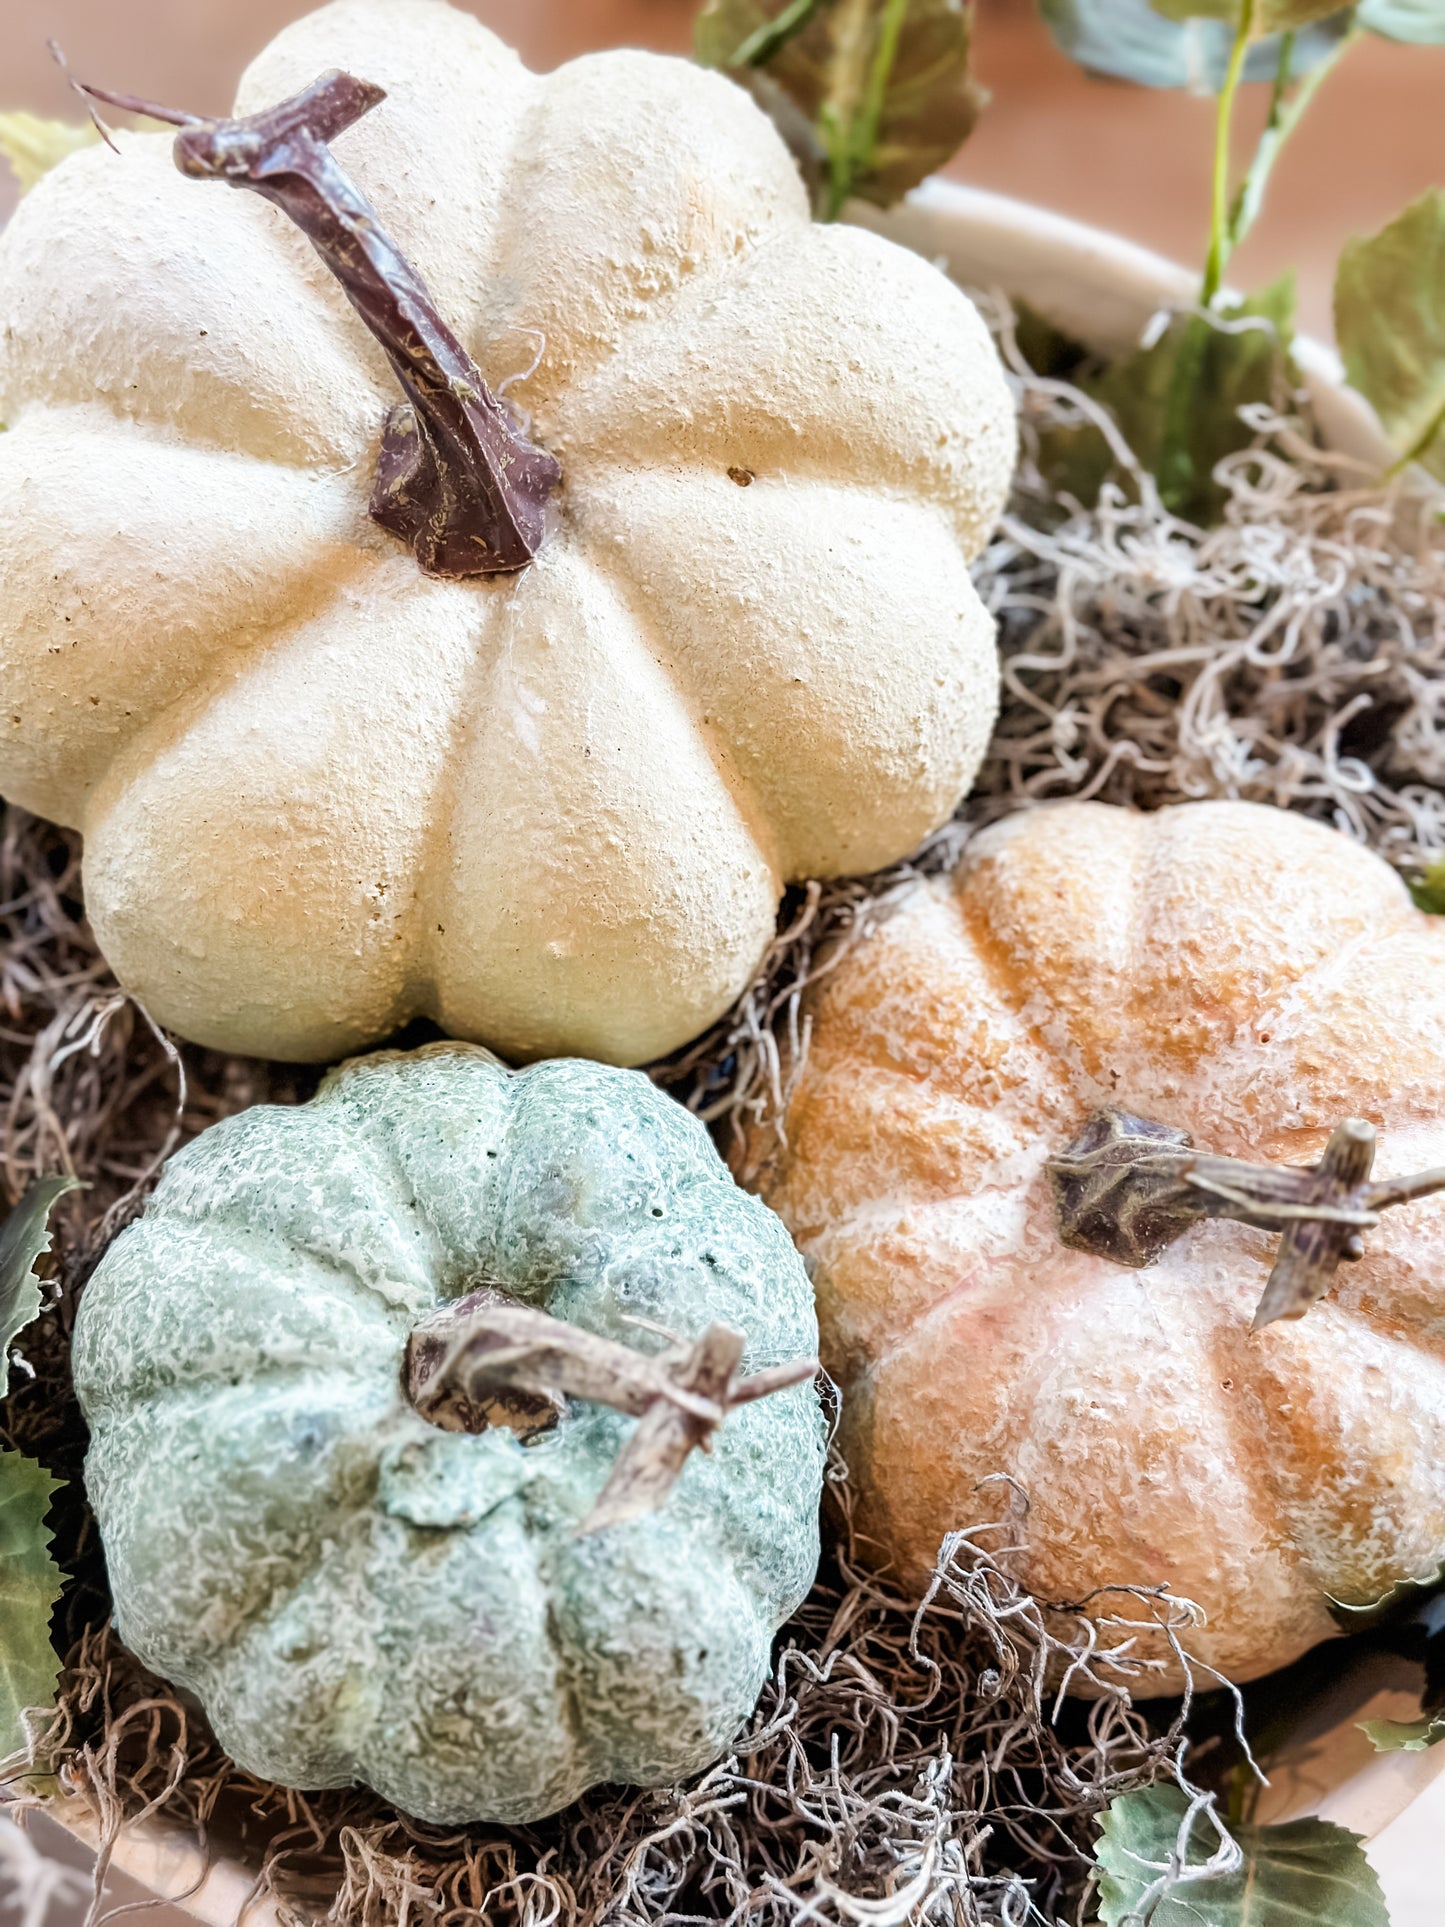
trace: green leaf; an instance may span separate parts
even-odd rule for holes
[[[1230,1830],[1243,1855],[1243,1865],[1232,1873],[1206,1874],[1201,1871],[1221,1845],[1217,1829],[1204,1812],[1194,1814],[1185,1843],[1179,1839],[1191,1805],[1176,1786],[1163,1786],[1116,1798],[1101,1818],[1101,1838],[1094,1851],[1100,1868],[1099,1917],[1103,1927],[1136,1927],[1146,1918],[1150,1927],[1285,1927],[1285,1923],[1308,1922],[1311,1927],[1390,1927],[1377,1877],[1364,1856],[1359,1836],[1317,1818],[1264,1827],[1236,1826]],[[1152,1895],[1164,1895],[1147,1913]]]
[[[1291,271],[1244,301],[1218,303],[1209,314],[1178,317],[1154,351],[1173,356],[1170,384],[1152,464],[1165,506],[1186,519],[1207,524],[1219,519],[1227,495],[1212,473],[1219,460],[1250,445],[1255,435],[1239,417],[1243,406],[1274,400],[1282,370],[1292,380],[1290,357],[1296,301],[1294,276]]]
[[[1242,406],[1274,399],[1282,358],[1287,376],[1294,306],[1294,279],[1287,275],[1247,301],[1220,304],[1209,318],[1195,313],[1175,315],[1158,339],[1091,376],[1087,371],[1073,375],[1075,385],[1108,410],[1141,466],[1156,476],[1165,505],[1182,518],[1208,527],[1219,519],[1228,496],[1212,474],[1219,460],[1252,444],[1255,434],[1239,416]],[[1040,447],[1040,465],[1048,481],[1091,507],[1103,482],[1116,468],[1103,435],[1088,426],[1053,432]]]
[[[1427,866],[1419,878],[1411,882],[1409,887],[1416,907],[1430,914],[1445,915],[1445,857],[1435,857]]]
[[[1426,1750],[1445,1738],[1445,1713],[1436,1713],[1411,1721],[1370,1720],[1358,1723],[1379,1752],[1400,1751],[1417,1752]]]
[[[742,78],[761,72],[804,116],[823,158],[826,178],[819,211],[834,219],[851,196],[888,206],[949,159],[972,131],[985,99],[971,74],[972,0],[713,0],[708,0],[695,25],[695,52],[700,61]],[[782,129],[796,152],[797,137]],[[766,91],[754,90],[767,108]]]
[[[47,1707],[53,1700],[60,1667],[50,1639],[50,1613],[60,1593],[62,1576],[49,1555],[50,1533],[43,1518],[56,1483],[33,1461],[14,1451],[0,1451],[0,1760],[8,1760],[27,1749],[27,1736],[22,1715],[26,1708]]]
[[[17,1334],[41,1312],[41,1296],[33,1268],[36,1260],[50,1248],[49,1216],[57,1200],[79,1187],[79,1181],[67,1175],[35,1181],[0,1225],[0,1356],[6,1355]],[[0,1378],[0,1396],[5,1388]]]
[[[50,1533],[44,1524],[45,1512],[56,1484],[40,1466],[16,1451],[0,1450],[0,1761],[20,1752],[28,1744],[21,1712],[51,1703],[59,1668],[50,1640],[49,1616],[59,1594],[62,1576],[49,1556]],[[49,1216],[58,1199],[79,1187],[76,1178],[64,1176],[36,1181],[0,1225],[0,1358],[7,1354],[16,1336],[41,1310],[41,1295],[33,1267],[50,1243]]]
[[[1334,289],[1335,328],[1349,382],[1371,402],[1403,460],[1419,461],[1436,477],[1445,481],[1445,301],[1445,189],[1429,190],[1376,235],[1350,241],[1340,255]]]
[[[1232,33],[1227,23],[1217,19],[1166,20],[1147,0],[1040,0],[1042,15],[1056,43],[1066,55],[1093,72],[1155,88],[1219,91],[1228,62]],[[1348,30],[1349,11],[1339,12],[1297,36],[1291,55],[1291,73],[1302,75],[1327,55]],[[1271,37],[1255,44],[1247,57],[1244,79],[1271,83],[1279,65],[1279,39]]]
[[[1356,20],[1363,29],[1374,35],[1398,42],[1422,45],[1445,45],[1445,0],[1363,0],[1356,12]]]
[[[101,137],[90,123],[74,123],[45,119],[23,111],[0,113],[0,153],[9,164],[23,193],[28,192],[40,178],[72,153],[95,142]]]

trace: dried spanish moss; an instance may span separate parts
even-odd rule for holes
[[[440,1829],[407,1820],[364,1793],[298,1795],[253,1779],[227,1762],[188,1703],[143,1671],[105,1628],[81,1640],[38,1757],[92,1804],[108,1842],[126,1818],[155,1813],[193,1833],[215,1851],[243,1852],[259,1869],[257,1893],[275,1899],[283,1918],[372,1927],[402,1922],[451,1927],[481,1915],[494,1927],[577,1927],[706,1919],[782,1927],[805,1921],[1021,1926],[1086,1919],[1093,1817],[1110,1798],[1178,1767],[1189,1702],[1152,1727],[1128,1699],[1143,1665],[1129,1651],[1139,1627],[1164,1626],[1177,1652],[1194,1609],[1164,1594],[1120,1591],[1111,1619],[1087,1619],[1070,1607],[1048,1613],[1002,1570],[1002,1529],[984,1529],[946,1541],[931,1591],[921,1606],[898,1597],[841,1556],[784,1635],[774,1677],[736,1754],[691,1785],[669,1790],[599,1789],[552,1821],[528,1827]],[[1060,1677],[1098,1696],[1058,1716]]]
[[[35,1176],[63,1170],[79,1176],[88,1187],[59,1206],[69,1275],[83,1275],[115,1232],[135,1214],[168,1153],[221,1117],[256,1103],[294,1101],[314,1088],[316,1073],[178,1045],[154,1026],[142,1008],[120,991],[83,918],[79,837],[0,801],[0,1208],[8,1208]]]

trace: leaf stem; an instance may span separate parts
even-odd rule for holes
[[[729,68],[763,67],[791,39],[801,32],[824,6],[832,4],[832,0],[790,0],[779,15],[757,27],[738,47],[727,62]]]
[[[1321,85],[1352,45],[1360,38],[1363,30],[1353,23],[1325,56],[1301,78],[1292,96],[1287,97],[1296,36],[1293,32],[1282,35],[1279,63],[1273,85],[1269,114],[1245,180],[1236,195],[1228,219],[1225,258],[1246,239],[1262,207],[1266,187],[1280,153],[1312,103]]]
[[[867,91],[859,124],[859,135],[855,150],[855,158],[861,170],[871,164],[876,148],[887,91],[897,56],[900,37],[910,0],[887,0],[878,46],[870,71]]]
[[[886,0],[877,47],[871,60],[864,98],[858,110],[845,122],[834,126],[829,144],[830,174],[828,195],[823,218],[830,221],[837,219],[850,195],[855,178],[868,171],[874,157],[886,97],[910,0]]]
[[[1242,0],[1240,15],[1223,84],[1218,98],[1212,186],[1210,240],[1199,304],[1207,309],[1219,291],[1231,248],[1229,186],[1233,113],[1255,26],[1256,0]]]

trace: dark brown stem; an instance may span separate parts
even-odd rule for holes
[[[1372,1125],[1349,1119],[1336,1127],[1318,1165],[1303,1167],[1262,1165],[1196,1151],[1187,1133],[1118,1111],[1095,1113],[1077,1140],[1047,1164],[1063,1243],[1132,1267],[1148,1266],[1173,1241],[1205,1218],[1229,1218],[1282,1234],[1277,1256],[1251,1328],[1302,1316],[1328,1289],[1339,1263],[1363,1256],[1362,1232],[1376,1225],[1383,1210],[1445,1189],[1445,1168],[1372,1184],[1369,1179],[1377,1142]]]
[[[488,1287],[445,1307],[411,1333],[406,1355],[405,1382],[409,1399],[422,1416],[448,1430],[478,1431],[502,1423],[526,1437],[555,1425],[569,1398],[602,1403],[640,1420],[580,1532],[589,1533],[636,1518],[663,1505],[693,1449],[707,1449],[730,1409],[809,1380],[818,1370],[817,1358],[802,1359],[739,1379],[744,1339],[731,1328],[715,1323],[694,1343],[647,1355],[525,1306]]]
[[[182,125],[175,142],[176,165],[188,178],[221,180],[257,192],[281,209],[305,234],[385,353],[407,398],[387,416],[370,505],[372,519],[409,544],[425,574],[460,579],[519,571],[536,556],[554,526],[553,494],[562,476],[555,458],[530,442],[441,317],[423,282],[326,145],[385,98],[384,89],[333,71],[288,101],[247,119],[210,121],[182,115],[143,101],[86,87],[86,95]]]

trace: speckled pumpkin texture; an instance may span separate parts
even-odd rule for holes
[[[85,1480],[101,1529],[121,1637],[159,1675],[196,1692],[228,1753],[258,1775],[306,1789],[363,1782],[413,1815],[440,1822],[537,1818],[599,1781],[668,1782],[718,1758],[750,1712],[768,1670],[771,1634],[804,1597],[815,1571],[824,1437],[815,1390],[800,1386],[730,1414],[710,1456],[695,1452],[662,1511],[588,1537],[574,1536],[635,1421],[593,1404],[573,1403],[556,1429],[524,1446],[504,1428],[472,1436],[433,1429],[403,1399],[400,1367],[409,1330],[440,1304],[484,1284],[643,1351],[724,1320],[747,1333],[746,1370],[803,1356],[817,1345],[811,1290],[778,1219],[735,1186],[699,1122],[637,1074],[566,1060],[511,1074],[475,1047],[444,1045],[355,1061],[332,1074],[309,1106],[257,1108],[215,1126],[171,1160],[142,1218],[118,1238],[88,1286],[76,1324],[75,1383],[92,1435]]]
[[[339,67],[386,89],[387,99],[335,141],[335,154],[424,279],[449,326],[563,469],[559,532],[523,573],[469,582],[430,579],[367,515],[384,422],[401,392],[379,349],[299,231],[258,197],[179,176],[167,132],[131,133],[68,158],[24,198],[0,245],[0,791],[84,833],[86,909],[110,966],[160,1020],[197,1041],[274,1058],[334,1061],[422,1014],[515,1060],[571,1054],[643,1063],[700,1033],[752,979],[787,880],[863,872],[904,855],[953,811],[982,758],[997,702],[993,625],[968,575],[1004,499],[1014,455],[1013,407],[987,330],[966,297],[929,263],[858,228],[813,224],[798,171],[770,122],[737,85],[688,61],[616,49],[535,76],[470,13],[429,0],[339,0],[286,28],[242,77],[236,111],[254,114]]]
[[[1043,1166],[1099,1106],[1114,1105],[1191,1132],[1200,1147],[1251,1159],[1313,1163],[1338,1120],[1362,1116],[1379,1130],[1378,1177],[1445,1165],[1445,921],[1416,912],[1398,876],[1354,841],[1296,816],[1244,803],[1208,802],[1141,815],[1090,803],[1023,813],[978,837],[953,877],[925,884],[819,987],[810,1053],[787,1114],[787,1143],[753,1141],[754,1181],[792,1230],[816,1278],[825,1362],[844,1387],[843,1447],[860,1490],[860,1526],[879,1556],[916,1583],[948,1530],[1001,1519],[1026,1583],[1049,1600],[1083,1599],[1098,1584],[1167,1585],[1207,1611],[1190,1649],[1239,1680],[1284,1664],[1337,1629],[1327,1600],[1366,1604],[1445,1557],[1445,1197],[1392,1211],[1365,1238],[1366,1255],[1302,1321],[1248,1330],[1278,1242],[1267,1233],[1224,1221],[1199,1226],[1141,1271],[1062,1247]]]

